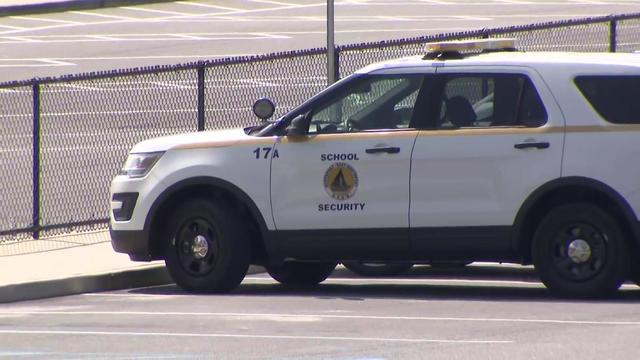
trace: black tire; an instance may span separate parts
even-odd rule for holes
[[[177,285],[190,292],[224,292],[234,289],[240,284],[247,272],[251,257],[251,251],[249,235],[239,218],[229,205],[224,202],[216,202],[205,199],[199,198],[188,200],[177,207],[168,220],[165,228],[163,242],[166,265],[170,274]]]
[[[317,285],[326,279],[333,271],[338,263],[332,262],[306,262],[288,261],[278,265],[269,265],[265,268],[272,278],[284,285],[297,286],[313,286]]]
[[[346,268],[355,273],[362,276],[396,276],[410,270],[414,264],[410,263],[371,263],[359,261],[346,261],[342,263]]]
[[[630,263],[628,247],[622,229],[618,223],[610,214],[598,207],[588,203],[570,203],[552,209],[541,221],[534,235],[533,244],[533,261],[543,283],[554,293],[561,296],[576,297],[602,297],[614,293],[629,275]]]

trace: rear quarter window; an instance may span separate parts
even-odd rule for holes
[[[601,117],[609,122],[617,124],[640,124],[640,76],[636,75],[630,76],[625,75],[623,76],[613,75],[602,76],[578,76],[575,80],[576,85],[584,97]]]

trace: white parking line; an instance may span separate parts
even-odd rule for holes
[[[258,80],[248,79],[241,79],[237,81],[240,82],[249,84],[267,87],[272,87],[281,86],[281,84],[269,82],[262,81]]]
[[[81,85],[62,83],[58,85],[60,85],[63,87],[68,87],[74,89],[80,90],[99,91],[103,91],[106,89],[94,87]]]
[[[14,40],[10,42],[1,42],[3,43],[7,43],[26,42],[32,43],[35,42],[43,42],[43,40],[39,40],[27,37],[15,37],[10,36],[6,37],[0,37],[0,39],[3,39]]]
[[[60,66],[71,66],[76,64],[57,60],[39,58],[37,59],[0,59],[0,67],[6,67],[4,68],[15,67],[37,67]],[[28,62],[34,62],[32,63],[26,63]]]
[[[188,16],[193,15],[195,14],[181,12],[162,10],[152,9],[139,7],[123,6],[124,7],[119,7],[119,9],[124,9],[133,11],[144,12],[162,14],[173,15],[184,16]]]
[[[246,11],[245,9],[235,8],[216,5],[206,4],[189,1],[190,2],[184,1],[177,1],[176,3],[183,5],[185,5],[201,7],[212,9],[229,10],[229,11],[238,12]]]
[[[251,2],[270,4],[277,5],[290,6],[294,6],[299,4],[281,2],[277,1],[267,0],[247,0]]]
[[[111,36],[97,35],[86,35],[87,38],[92,38],[100,40],[111,41],[116,41],[120,40],[119,38]]]
[[[336,341],[384,342],[407,343],[442,343],[465,344],[511,344],[515,341],[505,340],[482,340],[434,339],[416,338],[412,339],[402,338],[353,337],[309,336],[281,335],[262,335],[209,333],[181,333],[159,332],[127,332],[105,331],[77,331],[63,330],[59,331],[53,330],[11,330],[6,329],[0,330],[0,334],[15,335],[58,335],[67,336],[71,335],[86,336],[111,336],[142,337],[168,337],[172,338],[181,337],[204,338],[226,338],[249,339],[293,340]]]
[[[121,20],[136,20],[143,21],[143,19],[137,19],[130,17],[121,16],[109,15],[96,12],[76,11],[70,11],[70,14],[71,13],[88,16],[92,16],[104,18],[118,19]]]
[[[196,85],[191,86],[185,85],[181,85],[172,83],[164,82],[151,82],[150,84],[158,85],[162,87],[166,87],[182,89],[196,89],[199,87]],[[192,83],[194,83],[193,80]]]
[[[84,24],[81,22],[79,22],[67,20],[51,19],[32,16],[10,16],[10,18],[14,19],[31,21],[50,22],[56,23],[71,24]]]
[[[210,38],[192,35],[186,34],[171,34],[171,36],[183,39],[190,40],[211,40]]]
[[[262,38],[277,39],[288,39],[291,37],[282,35],[271,33],[247,33],[249,34],[257,36]]]
[[[15,30],[23,30],[28,28],[14,26],[6,25],[0,25],[0,28],[5,28]]]
[[[43,58],[38,60],[56,66],[72,66],[77,64],[62,61],[58,60],[50,59],[46,58]]]
[[[451,5],[451,3],[446,1],[430,0],[418,0],[423,3],[427,3],[439,5]]]
[[[247,313],[225,312],[174,312],[152,311],[31,311],[7,310],[0,312],[0,316],[24,315],[33,316],[71,316],[75,317],[92,316],[103,316],[107,317],[120,316],[128,317],[132,316],[151,317],[165,316],[170,317],[210,317],[245,318],[249,320],[275,320],[285,318],[296,319],[301,322],[310,319],[366,320],[405,321],[430,321],[453,322],[476,322],[507,323],[532,323],[562,325],[627,326],[640,326],[640,321],[594,320],[575,320],[553,319],[519,318],[464,317],[405,316],[348,315],[330,314],[298,314],[276,313]],[[94,294],[82,294],[86,296],[103,296],[99,293]],[[161,297],[164,295],[153,295]],[[121,294],[126,296],[129,294]]]
[[[150,59],[182,59],[186,58],[195,59],[213,59],[231,57],[238,57],[256,55],[249,52],[249,54],[213,54],[191,55],[161,55],[143,56],[99,57],[63,57],[47,58],[47,60],[64,61],[91,61],[114,60],[127,60]],[[19,62],[40,61],[44,59],[40,58],[24,58],[2,59],[0,57],[0,62],[4,61],[15,62]]]

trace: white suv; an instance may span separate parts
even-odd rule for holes
[[[372,65],[336,83],[275,121],[244,129],[196,133],[153,139],[137,144],[111,186],[111,236],[114,249],[138,261],[163,259],[177,284],[191,291],[224,291],[237,287],[251,264],[262,264],[277,281],[286,284],[307,285],[322,282],[340,261],[383,262],[389,263],[494,261],[534,264],[545,285],[560,296],[604,296],[617,290],[626,279],[639,280],[640,202],[640,69],[640,54],[532,53],[515,51],[512,39],[430,44],[428,54]],[[273,114],[273,104],[264,99],[255,103],[254,112],[264,120]]]

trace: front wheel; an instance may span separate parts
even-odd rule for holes
[[[630,264],[628,247],[625,241],[624,233],[616,220],[608,213],[596,206],[586,203],[571,203],[554,208],[543,218],[534,235],[533,246],[533,261],[542,281],[551,291],[561,296],[580,297],[597,297],[609,295],[617,290],[629,274]]]
[[[194,292],[220,292],[232,290],[240,284],[247,272],[251,257],[249,235],[238,217],[231,207],[224,202],[215,202],[200,198],[186,201],[177,207],[168,220],[165,228],[163,241],[166,266],[174,281],[183,289]]]
[[[395,276],[409,271],[413,265],[412,263],[371,263],[359,261],[346,261],[342,263],[346,268],[355,273],[362,276]]]
[[[332,262],[308,262],[288,261],[278,265],[269,265],[265,268],[272,278],[284,285],[299,286],[314,286],[325,280],[333,271],[338,263]]]

